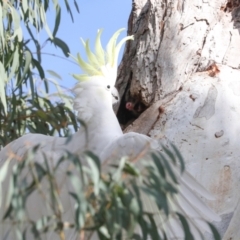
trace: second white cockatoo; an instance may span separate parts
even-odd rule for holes
[[[67,151],[80,156],[84,150],[89,150],[99,156],[105,171],[115,171],[110,165],[117,165],[119,160],[126,156],[129,159],[133,159],[138,168],[143,168],[142,162],[137,160],[140,156],[144,156],[148,161],[152,161],[151,153],[153,151],[161,155],[158,151],[158,142],[144,135],[136,133],[131,133],[123,134],[117,119],[112,108],[112,95],[117,75],[117,59],[120,48],[125,41],[134,38],[131,36],[126,37],[116,44],[117,38],[122,29],[115,33],[109,42],[105,52],[100,43],[101,30],[98,33],[95,46],[95,54],[90,49],[88,41],[83,42],[88,59],[88,61],[84,61],[79,54],[75,58],[84,72],[82,75],[72,75],[79,81],[74,88],[75,98],[74,105],[74,109],[78,111],[78,116],[87,124],[87,133],[83,127],[76,133],[68,139],[46,136],[39,134],[27,134],[7,145],[0,153],[1,165],[6,166],[4,163],[9,160],[11,162],[7,175],[11,175],[10,171],[14,166],[14,161],[20,161],[25,157],[26,151],[31,150],[37,143],[39,146],[33,157],[34,161],[42,163],[47,159],[52,167],[56,165],[58,161]],[[170,203],[170,218],[167,218],[164,212],[159,210],[154,200],[150,198],[145,194],[141,195],[145,211],[156,213],[155,220],[159,227],[159,231],[162,235],[166,234],[167,239],[184,239],[184,232],[182,226],[181,215],[186,216],[186,220],[190,228],[191,233],[195,240],[202,239],[202,233],[206,231],[211,232],[208,225],[205,221],[218,221],[219,217],[207,207],[201,198],[211,198],[211,195],[186,172],[182,174],[180,168],[169,161],[165,167],[170,167],[176,177],[176,183],[178,183],[178,194],[166,196]],[[29,198],[26,204],[26,209],[29,215],[29,218],[38,219],[45,214],[48,214],[49,208],[45,203],[41,193],[48,190],[43,188],[41,192],[34,191]],[[63,208],[62,214],[64,221],[70,221],[74,216],[73,202],[68,194],[69,188],[68,184],[63,184],[59,190]],[[57,173],[57,181],[60,185],[65,175],[66,169],[70,166],[62,165],[65,167],[59,169]],[[2,182],[2,190],[6,192],[9,185],[10,176]],[[77,233],[69,232],[66,231],[67,239],[77,239]],[[53,232],[47,234],[45,239],[58,239],[59,236]],[[2,238],[8,234],[9,228],[5,231],[4,226],[0,226],[0,234]],[[1,217],[3,217],[3,208],[1,207]]]

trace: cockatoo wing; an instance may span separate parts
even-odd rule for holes
[[[59,222],[69,223],[73,223],[75,218],[75,202],[69,192],[75,192],[69,178],[67,178],[67,171],[71,170],[73,167],[70,161],[65,161],[58,166],[57,170],[53,170],[60,159],[59,155],[54,155],[48,154],[46,145],[38,147],[35,155],[31,152],[31,148],[29,148],[30,153],[29,156],[23,151],[18,151],[19,155],[23,156],[25,160],[29,157],[32,163],[41,163],[41,169],[44,169],[51,173],[51,175],[46,175],[41,179],[37,177],[37,172],[36,165],[34,164],[24,167],[22,172],[17,176],[19,183],[19,187],[23,188],[24,186],[31,186],[35,179],[38,179],[39,184],[34,185],[28,196],[25,204],[26,218],[34,223],[38,223],[40,227],[44,225],[44,221],[46,222],[47,216],[53,220],[48,222],[56,223],[56,217],[60,217]],[[11,181],[13,181],[13,172],[16,167],[17,158],[1,162],[1,167],[9,161],[8,170],[3,181],[1,179],[1,198],[3,205],[1,206],[0,219],[4,219],[3,218],[10,206],[9,196],[8,192],[11,187]],[[7,221],[3,221],[0,225],[0,239],[4,239],[8,236],[6,239],[17,239],[16,234],[19,229],[19,225],[13,224],[9,218]],[[54,231],[54,225],[48,224],[51,228],[45,233],[40,229],[42,239],[51,240],[57,240],[61,239],[59,233]],[[26,222],[26,224],[22,224],[22,233],[25,229],[26,239],[35,239],[30,222]],[[63,231],[66,239],[78,239],[79,233],[74,229],[69,228]],[[46,159],[47,164],[43,164]],[[17,214],[14,214],[16,220]],[[58,152],[63,150],[58,149]],[[10,203],[13,204],[13,199]]]
[[[166,222],[166,216],[164,212],[159,210],[155,202],[144,193],[141,193],[145,211],[155,213],[155,219],[160,231],[164,230],[169,240],[170,239],[184,239],[184,234],[181,222],[177,213],[181,214],[186,217],[192,233],[195,239],[202,239],[202,235],[205,231],[210,232],[210,229],[205,220],[209,222],[221,220],[203,201],[201,197],[209,199],[213,198],[211,194],[209,193],[186,171],[182,174],[179,165],[175,165],[169,160],[168,164],[171,168],[177,179],[178,185],[178,193],[176,194],[167,196],[170,204],[171,212],[170,217]],[[101,160],[103,163],[103,169],[108,170],[119,161],[122,157],[128,156],[131,162],[133,162],[138,168],[143,169],[142,161],[139,159],[144,158],[145,162],[152,161],[151,153],[162,154],[157,149],[159,145],[156,141],[144,135],[136,133],[127,133],[118,138],[107,146],[100,155]]]
[[[6,146],[0,151],[0,162],[4,161],[9,158],[12,159],[21,160],[24,156],[28,150],[38,145],[39,145],[39,149],[41,149],[47,154],[57,154],[59,155],[57,151],[53,151],[53,148],[57,148],[61,149],[64,144],[65,140],[64,138],[52,137],[40,134],[33,134],[29,133],[29,134],[24,135],[10,143]]]
[[[27,134],[8,144],[0,153],[0,167],[3,168],[3,165],[9,162],[6,178],[2,181],[1,186],[2,204],[0,214],[0,218],[1,220],[9,207],[8,194],[13,170],[17,162],[28,158],[28,152],[32,162],[40,164],[45,167],[44,161],[46,160],[52,172],[61,157],[68,151],[77,154],[85,149],[84,143],[86,143],[85,134],[80,132],[83,131],[83,129],[76,133],[68,142],[66,138],[52,137],[39,134]],[[57,169],[55,176],[55,182],[58,190],[59,198],[59,206],[53,207],[51,203],[51,185],[47,176],[41,181],[39,186],[28,197],[25,206],[28,218],[35,222],[39,220],[44,216],[53,216],[57,214],[52,209],[64,209],[64,212],[60,213],[64,222],[71,222],[74,218],[74,202],[69,192],[73,191],[70,182],[66,180],[66,172],[70,165],[68,161],[66,161]],[[15,235],[17,231],[13,231],[13,225],[17,228],[14,224],[7,224],[5,220],[4,222],[0,224],[0,239],[4,239],[4,237],[8,235],[7,239],[18,239]],[[30,185],[34,180],[29,167],[25,167],[24,170],[19,177],[19,182],[24,180],[26,185]],[[60,240],[59,235],[53,231],[49,231],[49,232],[40,236],[47,240]],[[68,239],[76,239],[77,235],[76,231],[68,230],[66,232]],[[26,232],[27,239],[34,239],[31,229],[31,224],[26,224],[28,230]],[[35,152],[31,152],[35,146],[39,146]]]
[[[126,134],[125,134],[120,137],[118,137],[115,141],[111,142],[105,147],[100,155],[100,158],[104,165],[105,164],[106,164],[108,160],[114,159],[114,158],[118,159],[124,156],[128,156],[130,159],[135,157],[137,156],[145,150],[146,150],[146,152],[150,149],[157,149],[158,145],[158,143],[152,139],[144,135],[136,133],[131,132]]]

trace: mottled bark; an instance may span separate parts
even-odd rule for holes
[[[240,9],[240,1],[210,0],[135,0],[129,20],[128,34],[134,34],[135,40],[127,44],[123,60],[120,66],[117,84],[123,103],[120,107],[121,116],[126,113],[124,102],[129,101],[123,95],[129,88],[131,96],[140,100],[145,106],[150,106],[133,124],[128,126],[126,131],[134,131],[141,132],[160,139],[166,143],[171,142],[175,143],[185,157],[187,168],[206,188],[216,196],[216,200],[208,204],[223,217],[223,222],[219,224],[221,228],[221,233],[225,240],[234,239],[240,239],[234,218],[240,220],[240,215],[232,217],[240,196],[240,149],[239,145],[240,127]],[[226,232],[227,228],[232,229]]]

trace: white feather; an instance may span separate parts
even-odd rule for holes
[[[214,221],[220,221],[219,216],[212,211],[203,201],[201,197],[213,198],[189,173],[185,172],[182,175],[180,168],[169,162],[169,163],[177,178],[178,184],[178,192],[177,196],[167,196],[171,206],[172,217],[166,222],[167,217],[163,211],[159,211],[154,201],[145,194],[142,195],[145,210],[156,214],[155,220],[160,230],[166,231],[168,239],[175,237],[177,239],[184,239],[183,230],[177,215],[173,212],[177,212],[187,217],[187,220],[193,235],[196,240],[201,239],[205,231],[210,232],[210,229],[205,221],[213,222]],[[111,170],[111,166],[117,164],[117,159],[120,159],[125,156],[130,156],[130,159],[139,159],[139,156],[142,156],[144,160],[148,161],[152,160],[148,153],[151,149],[155,150],[158,145],[156,141],[144,135],[136,133],[128,133],[121,136],[109,144],[100,155],[106,172]],[[139,167],[143,169],[142,161],[137,160],[135,164]]]

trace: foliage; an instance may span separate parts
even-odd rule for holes
[[[170,216],[169,203],[166,194],[175,195],[178,191],[177,187],[178,183],[173,181],[174,175],[166,161],[166,159],[176,165],[178,159],[183,170],[184,166],[179,153],[175,155],[165,149],[165,157],[156,153],[152,153],[153,162],[146,161],[143,168],[135,167],[130,160],[124,158],[120,160],[118,164],[107,170],[101,165],[99,159],[90,152],[82,153],[81,157],[68,153],[61,157],[57,163],[51,164],[51,160],[35,146],[23,161],[15,162],[9,160],[4,162],[0,169],[0,202],[5,208],[4,216],[0,223],[15,234],[15,239],[45,239],[48,232],[55,232],[61,239],[65,239],[65,232],[70,228],[82,237],[84,235],[90,239],[93,231],[97,233],[100,239],[145,239],[149,237],[153,239],[165,239],[164,229],[159,232],[154,217],[155,213],[144,209],[141,195],[146,194],[154,199],[159,210]],[[57,33],[61,20],[61,7],[58,0],[20,0],[0,0],[0,67],[0,146],[4,146],[28,131],[50,135],[58,134],[60,136],[68,135],[68,128],[71,124],[76,132],[78,125],[69,103],[69,99],[58,89],[58,100],[63,98],[62,102],[52,103],[51,96],[48,92],[48,84],[42,64],[41,50],[43,45],[49,42],[60,48],[66,57],[70,51],[66,43],[57,37]],[[75,218],[65,221],[64,216],[65,210],[60,195],[62,188],[58,176],[59,171],[64,176],[65,184],[70,185],[70,191],[64,194],[70,197],[75,207]],[[34,194],[38,194],[48,211],[34,219],[27,210],[27,202]],[[46,19],[46,13],[50,8],[55,10],[55,24],[52,32],[49,28]],[[192,236],[184,216],[179,213],[175,212],[182,224],[187,239]],[[35,37],[34,32],[41,32],[44,28],[49,37],[42,44]],[[68,0],[63,3],[73,20],[73,16]],[[210,225],[216,240],[220,239],[214,227]],[[40,81],[44,88],[37,90],[36,83]],[[74,5],[78,11],[77,1],[73,1]],[[30,47],[34,45],[36,56]],[[135,231],[137,227],[141,231]]]
[[[46,0],[42,1],[34,0],[23,0],[19,1],[13,0],[0,0],[0,17],[2,21],[0,23],[0,114],[0,134],[1,132],[0,146],[3,146],[23,134],[26,130],[32,132],[37,132],[51,135],[56,132],[61,133],[60,129],[65,129],[69,124],[73,124],[76,130],[77,126],[72,117],[69,109],[61,103],[56,103],[54,107],[48,97],[48,82],[45,78],[45,72],[42,66],[42,56],[41,51],[44,45],[49,42],[60,48],[67,58],[70,51],[66,43],[57,37],[57,33],[61,22],[61,7],[58,0],[52,1]],[[46,13],[50,9],[55,11],[55,19],[53,31],[49,29],[46,19]],[[40,33],[44,28],[49,37],[41,44],[36,37],[36,33]],[[43,93],[39,95],[36,85],[36,79],[40,79],[44,85],[44,89],[41,89]],[[68,0],[60,4],[65,7],[73,20],[73,14]],[[56,114],[61,124],[53,124],[51,120]],[[73,1],[77,11],[79,11],[77,2]],[[40,102],[45,102],[41,106]]]
[[[15,231],[16,239],[32,239],[31,235],[38,239],[47,239],[47,232],[55,231],[59,235],[59,239],[68,239],[68,231],[75,232],[74,239],[83,239],[83,235],[89,240],[95,231],[101,240],[110,239],[167,239],[165,234],[164,221],[157,226],[155,216],[157,212],[145,209],[141,199],[144,194],[155,200],[159,212],[167,218],[174,215],[179,218],[185,233],[185,239],[193,240],[188,223],[183,215],[172,210],[167,195],[175,196],[178,192],[178,183],[175,182],[176,176],[166,165],[175,165],[180,163],[183,170],[185,165],[181,161],[181,154],[176,150],[169,150],[165,153],[151,152],[154,161],[145,161],[147,157],[132,159],[122,158],[117,165],[113,165],[111,168],[101,165],[99,158],[90,152],[84,152],[80,156],[68,153],[59,159],[55,166],[47,159],[45,153],[41,153],[42,163],[33,161],[34,157],[38,151],[38,161],[40,156],[38,147],[35,147],[28,155],[25,161],[19,162],[12,166],[12,175],[8,181],[8,195],[5,202],[6,210],[3,221],[12,222],[11,232]],[[39,192],[38,197],[50,210],[36,219],[26,209],[28,199],[35,192]],[[69,186],[68,191],[75,207],[75,217],[69,218],[70,209],[64,209],[64,201],[61,193],[64,178],[64,186]],[[5,181],[10,161],[6,161],[0,172],[1,182]],[[214,227],[209,223],[216,240],[220,238]],[[144,161],[144,167],[136,167],[135,161]],[[25,174],[27,169],[31,176]]]

